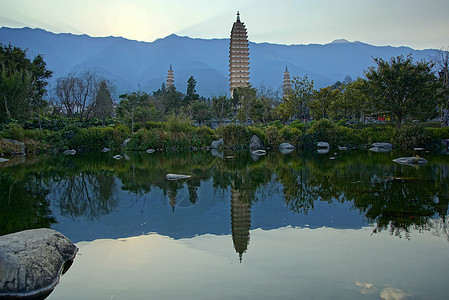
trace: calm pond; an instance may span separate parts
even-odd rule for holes
[[[23,157],[0,164],[0,235],[32,228],[49,227],[61,232],[74,242],[80,250],[72,266],[48,299],[449,299],[449,229],[448,225],[449,183],[449,155],[419,153],[429,161],[428,165],[417,167],[395,164],[392,159],[402,156],[415,156],[413,152],[374,153],[367,151],[342,151],[325,154],[296,151],[286,155],[270,150],[265,156],[252,157],[249,152],[129,153],[120,161],[112,158],[116,153],[109,153]],[[188,180],[166,181],[166,173],[192,175]]]

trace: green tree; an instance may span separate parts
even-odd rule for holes
[[[2,104],[0,107],[0,121],[4,121],[9,118],[15,118],[21,120],[25,120],[33,115],[37,117],[43,113],[46,103],[43,98],[46,92],[47,80],[52,76],[52,71],[46,69],[46,64],[41,55],[37,55],[32,61],[27,58],[27,51],[11,45],[5,46],[0,43],[0,97]]]
[[[211,116],[211,110],[210,106],[206,101],[196,100],[194,102],[190,104],[189,109],[190,114],[191,118],[197,122],[200,126],[205,124],[206,121],[210,120]]]
[[[196,83],[197,83],[193,76],[191,76],[188,80],[187,90],[186,94],[184,98],[184,105],[187,106],[199,99],[199,95],[196,92]]]
[[[110,89],[107,84],[105,80],[103,80],[100,84],[99,88],[95,101],[94,116],[102,120],[104,124],[107,117],[111,116],[113,113],[113,102],[111,96]]]
[[[235,105],[235,109],[237,109],[237,119],[243,122],[248,122],[251,117],[252,110],[255,103],[254,103],[257,99],[257,92],[255,88],[250,86],[246,87],[239,87],[234,90],[233,97],[233,104]]]
[[[293,77],[292,87],[286,95],[284,95],[283,101],[276,109],[277,114],[281,119],[285,121],[289,119],[299,119],[303,120],[308,118],[308,105],[312,98],[314,87],[313,88],[314,83],[312,79],[310,82],[306,74],[303,78],[296,76]]]
[[[438,102],[443,98],[441,84],[432,71],[433,64],[426,61],[414,62],[411,54],[405,58],[402,56],[392,57],[389,62],[377,57],[374,60],[377,66],[370,67],[364,74],[368,80],[368,91],[374,98],[374,107],[379,112],[390,114],[396,121],[399,128],[404,119],[415,118],[424,120],[435,114]]]
[[[372,98],[367,91],[367,81],[359,77],[358,79],[349,84],[346,84],[342,95],[339,99],[334,105],[339,105],[340,109],[340,113],[342,113],[345,118],[352,117],[359,118],[364,121],[365,115],[373,111],[372,102]]]
[[[217,97],[213,97],[212,100],[212,114],[218,121],[219,125],[222,125],[221,124],[225,118],[229,117],[232,111],[232,104],[230,99],[225,96],[221,96]]]
[[[328,119],[330,115],[331,111],[332,103],[340,97],[341,93],[340,89],[334,89],[333,86],[329,86],[314,92],[313,99],[309,104],[310,111],[312,115],[315,119]]]
[[[136,118],[139,114],[142,115],[142,111],[147,107],[148,107],[150,102],[149,99],[150,98],[148,94],[139,90],[138,92],[134,92],[120,95],[119,97],[121,100],[117,107],[117,113],[118,117],[131,125],[131,130],[134,134],[134,127]]]

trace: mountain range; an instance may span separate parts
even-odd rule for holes
[[[140,42],[119,37],[91,37],[86,35],[56,34],[41,29],[0,27],[0,43],[12,45],[27,49],[30,58],[42,53],[48,68],[54,72],[50,84],[50,89],[55,87],[56,79],[72,72],[78,72],[89,68],[115,83],[118,94],[141,89],[150,93],[160,88],[166,77],[168,69],[172,64],[175,76],[175,85],[178,90],[185,93],[188,79],[191,75],[197,80],[197,92],[202,96],[208,97],[229,94],[228,59],[229,39],[202,39],[173,35],[150,42]],[[415,60],[428,59],[434,54],[434,49],[417,50],[407,47],[376,46],[360,42],[351,42],[340,39],[328,44],[288,45],[250,42],[250,82],[256,87],[263,85],[277,91],[282,87],[284,70],[287,66],[292,77],[308,75],[309,78],[314,80],[316,88],[330,85],[337,81],[343,81],[347,75],[354,79],[363,75],[364,70],[373,65],[373,57],[388,59],[394,56],[412,54]]]

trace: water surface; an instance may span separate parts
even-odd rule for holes
[[[87,154],[71,156],[30,157],[0,165],[0,235],[31,228],[50,227],[61,232],[78,245],[80,251],[72,267],[48,299],[227,299],[231,298],[246,299],[364,299],[448,299],[449,291],[446,283],[449,273],[448,211],[449,193],[449,156],[421,153],[430,163],[418,168],[395,164],[391,159],[416,153],[354,151],[325,154],[295,152],[285,155],[271,150],[266,156],[256,157],[247,152],[153,153],[128,153],[123,160],[114,160],[111,154]],[[182,181],[166,181],[166,173],[189,174],[192,178]]]

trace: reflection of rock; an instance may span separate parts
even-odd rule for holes
[[[254,135],[253,135],[251,139],[250,144],[249,146],[250,150],[254,150],[265,149],[263,142],[258,136]]]
[[[119,160],[123,158],[121,155],[117,155],[113,156],[114,159]]]
[[[223,152],[216,149],[211,149],[211,152],[212,156],[221,158],[222,159],[224,158],[224,154]]]
[[[36,299],[44,299],[54,288],[58,284],[61,273],[65,273],[76,255],[78,248],[60,233],[50,229],[34,229],[6,235],[0,237],[0,298],[7,297],[32,297]]]
[[[320,154],[325,154],[329,153],[329,148],[324,148],[322,149],[317,149],[317,152]]]
[[[167,174],[166,177],[167,180],[176,180],[187,179],[191,177],[190,175],[173,174]]]
[[[224,141],[223,138],[221,138],[217,141],[212,141],[210,148],[213,149],[218,149],[224,145]]]
[[[232,235],[234,247],[239,256],[240,263],[242,260],[242,256],[247,250],[249,243],[250,238],[251,216],[251,208],[249,204],[239,200],[240,192],[232,187],[231,192],[231,219]]]
[[[9,159],[1,158],[0,156],[0,163],[9,161]]]
[[[70,150],[65,150],[63,153],[66,155],[75,155],[76,154],[76,150],[72,150],[74,149]]]
[[[403,157],[395,159],[392,161],[399,164],[415,166],[416,165],[424,165],[428,163],[429,162],[425,159],[417,156],[415,157]]]
[[[106,153],[110,151],[110,150],[111,149],[106,147],[102,149],[101,152]]]
[[[425,149],[420,147],[416,147],[415,146],[414,151],[424,151]]]
[[[373,147],[369,149],[369,151],[376,152],[376,153],[381,152],[389,152],[393,149],[391,148],[385,148]]]
[[[279,152],[283,154],[288,154],[294,151],[294,149],[282,148],[284,149],[279,149]]]

